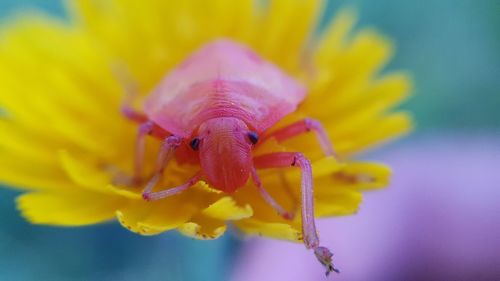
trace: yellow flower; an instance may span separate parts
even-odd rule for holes
[[[386,186],[391,172],[381,164],[348,160],[367,148],[407,132],[411,126],[410,118],[404,113],[387,111],[405,98],[410,89],[409,77],[401,72],[379,75],[380,70],[391,57],[393,50],[391,42],[370,28],[352,32],[355,16],[349,11],[341,12],[319,37],[312,36],[323,8],[322,1],[282,0],[270,1],[268,5],[250,0],[184,1],[69,1],[70,19],[57,19],[39,14],[23,15],[3,26],[0,43],[0,106],[2,110],[0,148],[0,182],[27,191],[18,198],[19,210],[30,222],[49,225],[74,226],[93,224],[117,218],[121,224],[132,231],[145,235],[151,235],[174,229],[186,235],[202,239],[213,239],[223,234],[229,221],[242,232],[295,241],[302,240],[300,215],[291,221],[282,218],[266,203],[251,182],[231,195],[219,192],[201,181],[181,194],[148,203],[141,198],[142,189],[117,187],[112,183],[118,172],[132,173],[133,149],[137,125],[125,119],[119,111],[123,94],[123,85],[113,69],[117,65],[124,65],[138,85],[140,92],[145,95],[174,67],[200,46],[216,38],[224,37],[248,45],[256,52],[308,86],[308,95],[297,111],[280,122],[271,131],[306,116],[320,120],[327,130],[341,161],[323,155],[312,133],[279,143],[272,139],[255,151],[255,155],[270,151],[302,151],[313,163],[316,217],[324,217],[353,214],[361,202],[361,191]],[[288,210],[292,210],[300,197],[300,172],[292,168],[279,173],[275,170],[265,170],[260,174],[268,192]],[[179,186],[199,168],[170,161],[161,187]],[[150,138],[147,145],[146,169],[152,170],[159,142]]]

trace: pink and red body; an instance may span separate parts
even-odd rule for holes
[[[320,247],[314,220],[312,173],[309,161],[301,153],[285,152],[274,153],[253,157],[252,151],[262,135],[261,142],[273,137],[280,141],[310,131],[315,131],[321,146],[327,155],[334,155],[331,143],[319,122],[307,118],[272,133],[267,130],[288,114],[294,112],[307,93],[305,87],[283,72],[278,67],[263,59],[246,47],[228,40],[217,40],[202,47],[166,76],[146,99],[143,113],[138,113],[125,104],[122,111],[129,118],[142,123],[138,131],[135,151],[136,155],[134,166],[134,183],[142,182],[142,170],[144,153],[145,137],[151,135],[163,140],[153,177],[147,181],[143,194],[144,200],[157,200],[174,195],[187,189],[199,180],[206,180],[212,187],[227,193],[231,193],[244,186],[251,177],[262,197],[284,218],[291,219],[295,212],[287,212],[267,193],[258,176],[257,169],[285,167],[298,167],[302,172],[301,188],[302,230],[306,247],[314,249],[317,258],[327,269],[327,274],[332,271],[339,271],[331,265],[331,252],[326,248]],[[188,162],[200,165],[200,170],[186,183],[180,186],[156,192],[152,191],[159,181],[168,162],[173,156],[180,162]]]

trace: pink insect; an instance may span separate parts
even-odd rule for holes
[[[307,118],[272,132],[267,130],[289,113],[294,112],[306,95],[306,89],[296,81],[282,72],[278,67],[263,59],[246,47],[228,40],[218,40],[207,44],[193,54],[164,78],[157,87],[146,99],[144,106],[144,113],[135,112],[127,101],[121,109],[126,117],[141,123],[138,129],[135,151],[134,173],[133,178],[135,183],[142,182],[142,171],[145,148],[145,137],[149,135],[163,140],[153,175],[147,182],[143,191],[143,198],[148,201],[159,200],[182,192],[200,180],[206,180],[212,187],[230,194],[245,185],[250,177],[265,201],[275,209],[284,219],[293,219],[293,212],[288,212],[273,199],[259,180],[257,169],[295,167],[301,170],[301,182],[302,230],[304,243],[307,249],[313,249],[317,258],[326,268],[326,275],[333,271],[340,272],[332,263],[332,253],[326,248],[319,245],[314,216],[312,172],[310,162],[301,152],[279,152],[253,157],[252,152],[256,145],[270,138],[280,141],[314,130],[320,144],[326,155],[334,156],[333,147],[319,121]],[[182,162],[199,163],[200,171],[193,175],[185,184],[153,193],[153,189],[162,177],[165,167],[173,157]]]

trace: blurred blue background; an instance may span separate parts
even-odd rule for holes
[[[347,4],[358,8],[361,26],[373,26],[393,38],[397,45],[397,53],[387,70],[404,69],[413,73],[416,87],[413,98],[401,107],[414,113],[418,128],[417,132],[394,145],[389,146],[368,155],[369,159],[382,159],[404,168],[405,156],[411,161],[415,155],[427,155],[429,163],[443,163],[438,168],[446,169],[446,159],[480,167],[483,160],[490,151],[498,151],[500,136],[500,0],[442,0],[438,1],[352,0],[348,1],[329,1],[325,13],[327,18]],[[141,237],[128,232],[115,223],[82,228],[54,228],[30,225],[23,220],[16,211],[14,202],[17,192],[0,189],[0,280],[228,280],[231,276],[238,281],[238,272],[249,274],[241,263],[249,251],[248,246],[241,251],[242,243],[231,234],[212,242],[197,241],[172,233],[151,237]],[[400,179],[400,185],[379,193],[377,199],[370,193],[365,201],[374,201],[360,211],[360,215],[351,218],[342,228],[358,227],[363,231],[377,231],[377,226],[368,223],[375,218],[365,214],[384,209],[384,199],[409,200],[420,198],[422,207],[426,207],[428,197],[441,196],[446,200],[454,200],[452,194],[464,194],[465,201],[445,207],[450,217],[460,208],[476,209],[490,195],[488,187],[500,187],[500,182],[479,182],[475,187],[480,197],[467,197],[467,187],[423,189],[428,196],[416,197],[397,193],[409,185]],[[413,263],[398,264],[399,268],[378,272],[379,280],[485,280],[500,280],[500,272],[489,263],[487,273],[469,276],[467,268],[453,268],[461,275],[434,274],[418,275],[416,269],[431,262],[416,259]],[[17,10],[37,8],[62,17],[64,12],[59,0],[0,0],[0,23]],[[391,224],[390,237],[408,237],[408,228],[424,236],[432,233],[433,224],[424,224],[427,229],[410,225],[403,226]],[[453,153],[439,154],[449,143],[453,143],[459,156],[462,144],[470,149],[470,159],[452,158]],[[493,219],[483,226],[494,227],[499,224],[493,218],[492,209],[487,208],[478,215]],[[500,259],[486,250],[473,253],[475,259]],[[500,239],[489,239],[490,251],[500,251]],[[281,280],[279,273],[268,267],[270,280]],[[368,280],[343,273],[339,280]],[[485,170],[472,169],[472,177],[483,178]],[[360,242],[342,238],[348,234],[337,236],[337,243]],[[458,241],[462,243],[474,242],[474,237],[467,236]],[[404,244],[398,250],[405,251],[416,246]],[[410,166],[412,172],[419,175],[418,166]],[[450,252],[453,248],[440,247],[439,251]],[[461,226],[464,230],[470,222],[463,221]],[[423,208],[414,208],[409,212],[420,212]],[[348,244],[341,247],[348,249],[355,246]],[[409,213],[408,218],[415,217],[417,213]],[[498,226],[489,232],[497,234]],[[359,240],[370,242],[368,236]],[[362,225],[371,226],[369,230],[363,229]],[[498,161],[484,167],[491,168]],[[387,257],[401,257],[388,253]],[[448,238],[437,233],[437,238]],[[235,260],[239,264],[235,273]],[[340,226],[335,231],[343,233]],[[415,191],[423,186],[415,185]],[[387,213],[399,211],[388,209]],[[379,211],[380,217],[387,214]],[[463,231],[458,226],[457,233]],[[436,256],[423,256],[423,259]]]

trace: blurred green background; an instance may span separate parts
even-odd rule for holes
[[[395,40],[397,48],[397,54],[387,69],[405,69],[413,73],[416,87],[413,98],[404,106],[415,114],[419,131],[424,130],[496,130],[500,129],[500,1],[496,0],[476,1],[472,0],[408,1],[384,0],[379,1],[356,0],[352,1],[329,1],[328,14],[347,3],[359,9],[361,26],[372,25]]]
[[[407,70],[413,74],[416,87],[412,98],[401,107],[414,113],[418,131],[404,141],[409,142],[420,135],[465,134],[499,134],[500,128],[500,0],[471,0],[409,1],[387,0],[372,1],[364,0],[328,1],[324,18],[330,17],[340,7],[348,5],[359,9],[360,26],[373,26],[396,41],[397,53],[386,70]],[[145,238],[128,232],[115,223],[75,229],[55,228],[30,225],[21,218],[15,208],[16,192],[2,189],[0,193],[0,280],[223,280],[222,276],[228,276],[240,242],[232,235],[227,235],[216,241],[208,242],[191,240],[174,233]],[[0,23],[7,20],[15,13],[26,8],[37,8],[62,17],[65,12],[59,0],[0,0]]]

